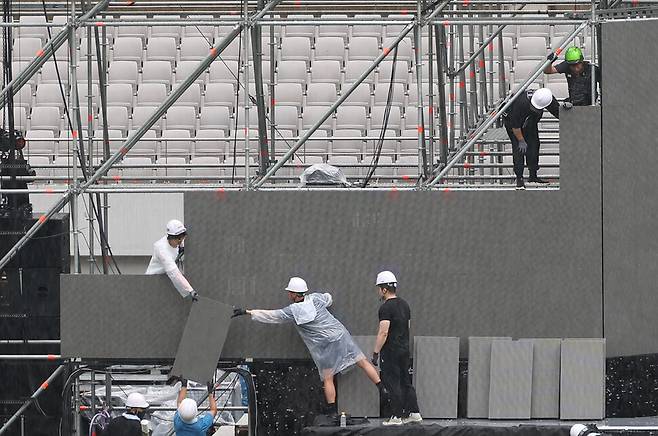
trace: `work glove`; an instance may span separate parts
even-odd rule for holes
[[[562,108],[564,108],[565,110],[569,110],[573,108],[573,104],[571,102],[567,101],[565,101],[564,103],[563,101]]]
[[[233,313],[232,318],[233,318],[245,315],[247,314],[246,310],[242,308],[235,308],[234,306],[233,311]]]
[[[524,141],[519,141],[518,144],[519,151],[523,154],[526,154],[528,147],[527,143]]]
[[[207,389],[209,394],[212,394],[214,387],[214,383],[212,382],[208,382],[207,385]]]
[[[371,359],[371,363],[375,366],[378,366],[379,358],[379,354],[375,352],[375,354],[374,352]]]

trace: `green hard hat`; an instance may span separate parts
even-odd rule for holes
[[[575,46],[573,46],[568,48],[565,54],[565,59],[567,63],[571,64],[575,64],[583,61],[584,57],[582,52],[581,49]]]

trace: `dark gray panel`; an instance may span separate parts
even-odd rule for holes
[[[183,300],[166,276],[92,275],[62,275],[60,300],[61,306],[61,352],[64,357],[105,358],[174,358],[187,318],[191,303]]]
[[[604,339],[564,339],[561,348],[560,419],[603,419],[605,415],[605,369],[606,343]]]
[[[560,367],[560,361],[561,339],[523,339],[519,341],[527,341],[533,344],[532,403],[531,417],[534,419],[540,418],[544,419],[559,418]]]
[[[171,373],[178,376],[201,383],[208,383],[213,378],[226,337],[231,320],[232,307],[208,298],[200,297],[198,301],[193,304],[181,338],[176,357]]]
[[[457,418],[458,383],[459,373],[459,338],[415,336],[414,341],[414,385],[416,389],[418,402],[422,410],[423,418]]]
[[[347,413],[359,417],[379,417],[379,393],[377,388],[367,377],[363,370],[355,366],[348,373],[341,374],[337,377],[338,385],[338,397],[337,397],[339,412],[345,411]],[[353,336],[355,342],[366,356],[372,356],[376,336]]]
[[[487,418],[489,414],[490,377],[491,357],[491,345],[493,340],[511,340],[511,338],[471,337],[468,340],[468,371],[467,394],[467,418]]]
[[[608,355],[613,356],[652,353],[658,352],[658,327],[656,282],[658,278],[656,216],[658,212],[658,193],[655,182],[658,154],[656,150],[656,115],[658,111],[654,73],[658,67],[658,58],[655,54],[658,37],[658,26],[654,20],[626,22],[608,22],[603,25],[603,78],[606,83],[603,109],[604,149],[604,245],[605,327]]]
[[[522,341],[494,340],[491,345],[491,360],[489,406],[489,419],[529,419],[531,415],[533,347],[532,342]]]

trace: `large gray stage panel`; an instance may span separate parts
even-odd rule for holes
[[[532,384],[531,415],[532,419],[555,419],[559,417],[560,374],[561,340],[559,339],[541,338],[543,339],[520,339],[521,343],[525,341],[531,343],[533,347]]]
[[[339,413],[343,411],[353,416],[362,417],[378,417],[380,409],[379,394],[378,388],[372,383],[363,370],[355,366],[351,370],[336,377],[337,385],[337,404],[339,409]],[[368,359],[373,354],[376,336],[353,336],[355,342]]]
[[[468,370],[467,393],[467,418],[487,418],[489,414],[490,381],[491,371],[491,355],[492,341],[499,340],[511,341],[509,337],[472,337],[468,339]]]
[[[563,339],[561,347],[560,411],[560,420],[586,419],[599,420],[605,418],[605,400],[606,344],[605,339]]]
[[[658,327],[656,283],[658,279],[658,233],[655,228],[658,211],[658,191],[656,187],[656,169],[658,165],[656,117],[658,113],[658,99],[654,73],[658,68],[656,45],[658,38],[658,25],[654,19],[649,21],[611,22],[603,24],[602,44],[604,65],[602,70],[605,89],[603,105],[604,241],[605,331],[609,356],[658,353]]]
[[[533,362],[533,343],[526,341],[494,340],[491,345],[490,389],[489,396],[489,419],[530,419],[531,415],[532,382]]]
[[[423,416],[427,418],[444,418],[448,419],[457,418],[457,410],[459,367],[459,338],[453,337],[437,337],[415,336],[414,341],[414,358],[413,362],[414,372],[414,386],[416,390],[418,402],[421,408]]]

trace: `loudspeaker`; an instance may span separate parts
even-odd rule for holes
[[[59,213],[50,218],[5,267],[6,269],[51,268],[58,268],[60,273],[70,273],[69,214]],[[32,218],[22,219],[16,219],[0,218],[0,258],[4,256],[14,245],[39,219],[40,215],[34,213]]]

